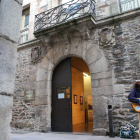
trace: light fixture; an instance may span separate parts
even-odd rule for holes
[[[83,72],[83,74],[86,78],[87,75],[88,77],[89,75]]]

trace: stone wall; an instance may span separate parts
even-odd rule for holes
[[[63,29],[63,32],[51,35],[52,42],[45,42],[43,45],[41,41],[37,44],[24,47],[19,49],[18,54],[18,61],[16,77],[13,116],[12,126],[16,128],[27,130],[40,131],[46,131],[50,130],[51,124],[51,79],[53,71],[56,65],[64,59],[69,56],[76,56],[82,58],[87,64],[90,70],[92,83],[93,108],[94,120],[94,134],[105,134],[108,130],[108,115],[107,108],[108,104],[113,104],[113,114],[115,131],[118,132],[120,126],[128,122],[132,123],[134,125],[138,125],[137,114],[133,110],[127,98],[135,80],[140,78],[139,54],[140,30],[139,24],[140,22],[140,16],[125,20],[113,22],[110,24],[98,27],[93,27],[88,24],[84,24],[68,28],[70,29]],[[24,90],[35,89],[35,101],[24,101]],[[32,50],[37,47],[43,50],[43,55],[40,54],[40,59],[36,59],[37,61],[32,60],[36,60],[31,56]],[[41,38],[41,40],[49,40],[46,35],[45,38]]]
[[[9,140],[10,134],[10,124],[12,116],[13,97],[14,91],[15,72],[16,66],[16,59],[17,43],[19,36],[19,30],[21,17],[22,5],[22,0],[10,0],[4,1],[6,0],[1,0],[0,3],[0,65],[1,63],[0,70],[0,139],[3,140]]]

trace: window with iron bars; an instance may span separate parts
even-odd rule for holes
[[[120,2],[120,8],[121,12],[123,12],[135,9],[139,7],[140,7],[140,0],[119,0]]]

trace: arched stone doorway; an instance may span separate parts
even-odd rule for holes
[[[38,68],[37,77],[42,77],[42,79],[47,83],[46,86],[47,93],[46,91],[47,97],[47,122],[46,126],[51,129],[51,107],[52,87],[52,78],[53,72],[57,65],[63,60],[68,57],[78,57],[85,61],[89,68],[91,76],[91,83],[93,102],[93,111],[94,109],[93,120],[94,124],[93,128],[93,133],[98,134],[105,134],[107,130],[108,126],[107,106],[108,104],[112,104],[112,96],[115,92],[117,93],[116,87],[117,88],[119,87],[117,86],[114,87],[113,83],[113,79],[114,79],[112,75],[113,73],[111,68],[109,67],[108,62],[105,56],[104,57],[104,52],[100,49],[98,45],[94,45],[92,41],[88,41],[82,40],[80,35],[77,33],[70,35],[70,41],[72,43],[68,43],[67,40],[62,40],[64,41],[58,40],[56,38],[56,42],[54,42],[53,47],[48,50],[46,55],[42,60],[41,64],[38,65]]]
[[[53,72],[52,83],[52,110],[51,123],[52,131],[69,132],[92,133],[93,131],[93,114],[92,103],[91,82],[91,77],[89,69],[86,63],[81,58],[77,57],[68,57],[60,62],[56,67]]]

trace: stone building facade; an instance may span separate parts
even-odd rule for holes
[[[113,108],[113,118],[115,131],[118,132],[120,127],[121,126],[129,122],[136,126],[138,125],[137,113],[134,112],[128,99],[128,95],[132,87],[135,80],[140,78],[140,59],[139,55],[140,51],[139,46],[140,48],[140,10],[138,7],[137,9],[100,19],[96,19],[92,16],[88,15],[78,19],[74,22],[72,20],[60,25],[34,32],[36,39],[34,39],[19,45],[18,50],[17,69],[16,73],[13,115],[11,126],[18,129],[47,132],[51,130],[51,116],[52,78],[53,72],[56,66],[63,60],[68,57],[74,56],[82,59],[85,61],[89,68],[91,76],[91,83],[93,103],[93,133],[99,135],[103,134],[104,136],[108,130],[108,112],[107,107],[111,104]],[[25,92],[30,90],[34,93],[35,99],[30,101],[25,100]]]

